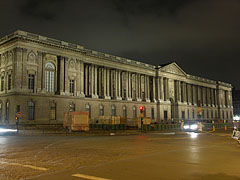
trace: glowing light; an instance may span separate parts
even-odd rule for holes
[[[194,124],[190,126],[191,131],[192,130],[196,130],[198,127],[198,125],[196,124]]]
[[[143,110],[143,106],[140,106],[139,109],[142,110]]]
[[[234,118],[232,119],[239,121],[240,119],[240,117],[238,116],[234,116]]]
[[[17,130],[15,129],[6,129],[0,128],[0,133],[5,132],[17,132]]]
[[[192,132],[190,133],[189,133],[191,138],[193,139],[197,138],[198,134],[193,132]]]
[[[184,129],[189,129],[191,127],[188,125],[184,125]]]

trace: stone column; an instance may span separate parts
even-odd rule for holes
[[[97,92],[98,82],[98,69],[97,65],[94,65],[94,98],[98,98],[98,92],[97,94],[98,90]]]
[[[156,97],[157,101],[160,101],[161,97],[160,92],[161,94],[160,87],[161,87],[160,82],[161,81],[159,76],[158,78],[157,76],[156,81]]]
[[[155,77],[154,76],[152,80],[153,82],[153,88],[152,92],[153,94],[153,100],[152,98],[153,102],[156,102],[156,83],[155,85],[156,81]]]
[[[102,75],[103,79],[102,78],[103,82],[103,90],[102,95],[103,93],[103,98],[106,98],[107,94],[106,92],[107,88],[106,89],[107,83],[107,71],[105,67],[102,69],[103,73],[103,77]]]
[[[142,75],[138,74],[138,101],[142,101],[142,96],[141,83],[141,76]]]
[[[69,84],[68,69],[68,58],[65,58],[65,94],[68,95],[69,95]]]
[[[94,95],[94,69],[93,65],[89,65],[89,94],[93,99]]]
[[[60,56],[60,95],[64,95],[64,89],[65,91],[64,83],[65,79],[64,78],[64,69],[65,71],[64,64],[64,57]]]
[[[85,97],[84,90],[84,65],[83,61],[79,61],[80,65],[80,83],[79,81],[80,87],[80,97]]]
[[[164,95],[165,97],[164,90],[164,81],[163,77],[159,77],[159,82],[160,80],[159,84],[160,82],[160,98],[163,102],[165,98]]]
[[[77,58],[76,63],[76,70],[77,68],[76,77],[76,82],[75,80],[76,84],[76,92],[77,96],[80,96],[80,62]],[[61,77],[61,73],[60,71],[60,75]]]
[[[146,101],[149,102],[150,102],[150,83],[149,76],[146,77],[147,87],[146,85],[147,89],[147,97]]]
[[[136,72],[135,77],[135,91],[136,97],[136,101],[138,101],[138,74]]]
[[[121,71],[119,70],[117,70],[118,78],[118,94],[117,98],[118,100],[122,100],[121,91],[121,86],[122,88],[121,83]]]
[[[85,67],[85,95],[88,96],[89,96],[89,65],[86,64]]]
[[[196,105],[197,103],[196,99],[197,101],[197,98],[196,91],[197,93],[196,88],[197,88],[194,84],[193,87],[193,105]]]
[[[106,95],[105,99],[111,99],[110,94],[110,77],[111,73],[110,75],[110,69],[108,68],[106,68]]]
[[[132,73],[129,72],[128,75],[128,100],[131,101],[132,101]]]
[[[126,81],[125,80],[126,86],[126,100],[128,100],[129,95],[128,97],[129,92],[128,94],[129,88],[128,89],[129,84],[129,80],[128,75],[129,77],[129,72],[126,71],[125,73],[125,77]]]

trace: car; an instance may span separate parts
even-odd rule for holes
[[[183,130],[186,132],[198,132],[200,128],[200,126],[198,122],[193,120],[191,121],[184,121]]]

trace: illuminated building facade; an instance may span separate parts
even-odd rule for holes
[[[123,116],[130,120],[139,116],[139,106],[143,106],[145,116],[151,118],[152,122],[169,122],[176,121],[180,119],[197,119],[197,103],[200,102],[202,109],[202,119],[215,120],[213,119],[232,120],[233,116],[232,96],[231,94],[232,88],[231,84],[207,79],[190,75],[185,72],[174,62],[165,65],[155,66],[148,64],[87,49],[82,46],[22,31],[17,31],[0,39],[0,68],[1,72],[0,91],[0,121],[2,124],[15,123],[15,116],[17,111],[21,112],[20,122],[29,123],[58,123],[63,121],[63,117],[64,112],[73,111],[89,111],[92,124],[97,120],[99,116]]]

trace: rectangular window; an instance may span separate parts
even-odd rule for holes
[[[10,75],[8,75],[8,90],[11,90],[12,85],[11,87],[12,83],[12,76]]]
[[[33,102],[28,102],[28,120],[34,120],[35,112],[35,106]]]
[[[192,112],[192,119],[195,119],[195,113],[193,109]]]
[[[1,91],[4,91],[4,77],[2,75],[1,80]]]
[[[186,120],[185,119],[185,111],[182,111],[182,119]]]
[[[137,112],[135,108],[133,110],[133,118],[137,118]]]
[[[74,88],[75,84],[74,86],[74,80],[70,80],[70,86],[69,90],[71,90],[68,92],[73,93],[74,93]]]
[[[28,89],[34,90],[34,87],[35,75],[31,74],[29,74],[28,79]]]
[[[56,120],[56,107],[52,106],[50,112],[50,119],[52,120]]]
[[[152,108],[151,111],[151,119],[152,119],[156,118],[154,116],[154,108]]]
[[[164,111],[164,119],[167,120],[168,118],[168,111]]]
[[[224,111],[222,111],[222,119],[225,119],[224,115]]]

